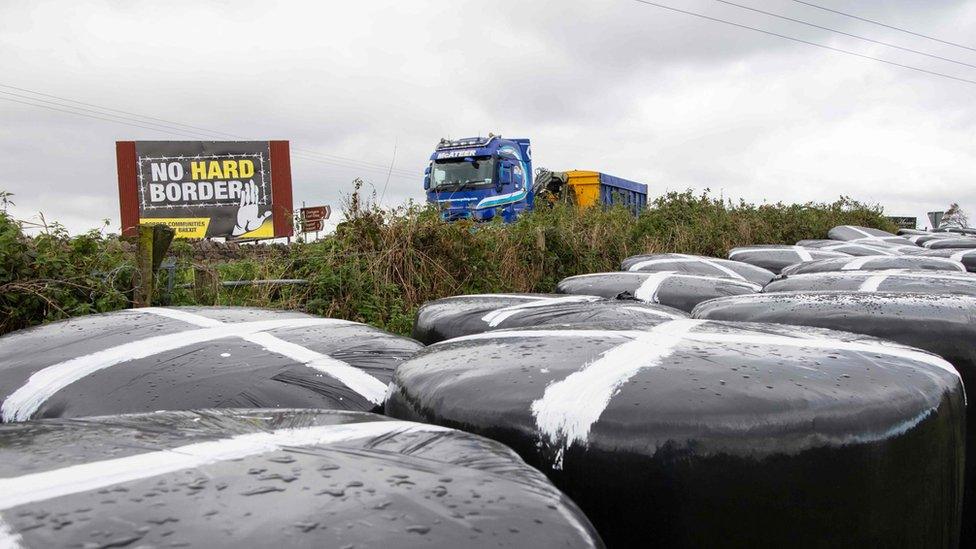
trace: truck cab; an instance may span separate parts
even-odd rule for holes
[[[505,222],[514,222],[520,212],[533,209],[535,196],[532,187],[532,167],[530,141],[526,138],[507,139],[489,133],[489,137],[478,137],[453,140],[442,139],[431,156],[429,165],[425,171],[424,184],[428,202],[437,204],[442,219],[448,221],[463,219],[486,221],[500,215]]]

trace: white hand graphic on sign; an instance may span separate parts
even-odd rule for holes
[[[263,214],[259,214],[259,192],[257,187],[252,179],[244,187],[241,193],[240,207],[237,214],[237,223],[232,232],[232,236],[239,236],[243,234],[254,230],[260,227],[263,223],[272,214],[269,210]]]

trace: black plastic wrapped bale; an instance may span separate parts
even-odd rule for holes
[[[774,280],[764,287],[763,293],[797,291],[843,291],[948,294],[976,296],[976,275],[967,272],[921,271],[892,270],[894,271],[849,271],[812,273],[789,275]]]
[[[786,267],[781,271],[781,275],[788,275],[823,272],[848,271],[906,270],[965,272],[967,268],[960,262],[949,258],[916,256],[862,256],[853,258],[836,258],[803,262]]]
[[[940,355],[952,364],[961,375],[971,405],[967,407],[967,449],[966,484],[963,511],[963,547],[976,545],[976,428],[976,405],[976,360],[976,297],[943,295],[841,292],[803,293],[789,292],[718,299],[700,304],[694,312],[695,318],[752,322],[768,322],[837,329],[865,334],[920,348]]]
[[[763,289],[761,285],[737,279],[666,272],[608,272],[580,275],[566,278],[558,283],[556,290],[559,294],[596,295],[607,298],[631,299],[649,303],[657,303],[683,311],[689,312],[700,302],[719,297],[757,292]]]
[[[783,547],[801,545],[848,547],[954,547],[958,538],[964,444],[964,394],[958,374],[948,362],[930,353],[860,335],[811,328],[764,324],[726,323],[685,319],[664,322],[652,329],[625,331],[552,327],[490,332],[443,342],[423,350],[396,370],[386,410],[391,416],[459,428],[501,440],[546,474],[581,507],[610,547]]]
[[[929,250],[924,251],[922,255],[930,257],[942,257],[961,262],[969,272],[976,272],[976,249],[951,249]]]
[[[73,417],[168,410],[237,407],[290,407],[368,411],[380,409],[393,369],[423,345],[363,324],[291,312],[238,307],[196,307],[188,308],[143,308],[79,317],[0,336],[0,411],[5,422],[48,417]]]
[[[906,247],[917,247],[912,242],[905,238],[900,236],[891,236],[887,237],[876,237],[864,238],[847,241],[846,242],[877,246],[901,248]]]
[[[931,240],[927,241],[922,245],[926,248],[934,250],[945,249],[971,249],[976,248],[976,238],[968,237],[961,237],[957,238],[950,238]]]
[[[685,312],[658,304],[619,300],[585,295],[524,294],[519,296],[483,294],[451,297],[425,303],[418,312],[413,331],[414,338],[428,345],[451,338],[499,329],[560,324],[617,324],[633,329],[655,325],[663,319],[688,318]]]
[[[628,257],[622,261],[621,266],[622,271],[641,272],[673,272],[718,277],[724,277],[747,281],[763,285],[769,282],[776,275],[763,268],[741,262],[718,258],[694,255],[671,253],[665,254],[647,254]]]
[[[811,244],[813,245],[796,244],[798,245],[821,250],[838,252],[853,256],[875,256],[880,255],[893,256],[897,256],[901,255],[900,251],[891,246],[887,246],[863,244],[851,242],[844,242],[830,241],[830,244]]]
[[[733,248],[729,252],[729,259],[743,262],[758,266],[777,274],[785,267],[800,262],[832,258],[852,257],[846,253],[827,251],[797,246],[781,245],[757,245]]]
[[[922,234],[908,235],[904,237],[911,242],[919,246],[923,246],[927,242],[937,240],[941,240],[958,238],[958,235],[943,233],[927,233]]]
[[[895,234],[885,231],[868,227],[848,225],[844,225],[834,227],[828,231],[828,238],[832,240],[843,241],[847,241],[858,240],[866,238],[886,238],[895,237]]]
[[[371,413],[303,410],[222,410],[45,420],[0,426],[0,547],[441,547],[599,547],[603,544],[579,509],[540,473],[525,464],[514,452],[494,441],[443,427],[391,420]]]

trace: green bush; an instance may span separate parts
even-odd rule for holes
[[[216,271],[221,280],[307,278],[308,285],[223,288],[203,304],[193,290],[193,247],[178,241],[170,251],[176,265],[175,291],[158,295],[158,301],[172,304],[245,305],[307,310],[314,314],[364,322],[401,334],[409,334],[416,309],[427,300],[464,293],[515,292],[550,292],[561,278],[581,273],[617,270],[623,257],[644,252],[679,252],[723,257],[731,247],[758,243],[789,244],[805,238],[824,238],[831,227],[848,223],[894,231],[878,206],[868,206],[844,197],[832,203],[812,203],[800,205],[735,203],[688,191],[658,197],[639,217],[622,208],[580,210],[561,202],[526,215],[513,224],[440,221],[435,209],[412,204],[388,212],[370,205],[354,193],[345,208],[345,220],[332,235],[311,243],[294,242],[280,257],[257,256],[258,247],[241,246],[238,260],[210,262],[202,267]],[[120,309],[129,305],[133,259],[119,239],[93,232],[70,238],[60,226],[28,238],[17,222],[0,213],[0,333],[69,316]]]
[[[130,303],[133,261],[123,253],[119,241],[113,237],[105,237],[96,230],[71,238],[59,224],[47,227],[38,235],[29,237],[24,234],[21,224],[13,219],[5,212],[0,212],[0,334],[43,322],[98,312],[103,312],[126,307]]]

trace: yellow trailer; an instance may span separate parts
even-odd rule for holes
[[[630,207],[636,214],[646,206],[648,186],[599,172],[582,170],[573,170],[563,172],[570,196],[576,204],[582,207],[587,207],[599,204],[605,205],[622,204]]]

